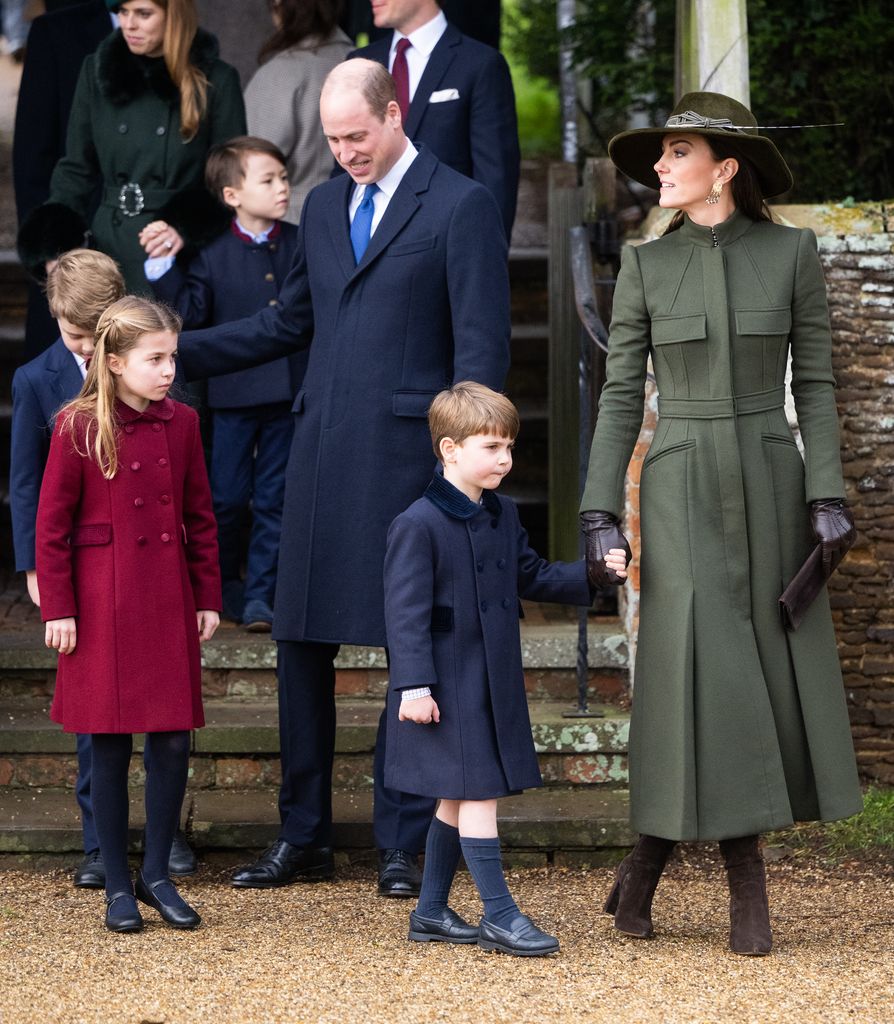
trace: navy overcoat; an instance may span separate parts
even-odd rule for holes
[[[520,153],[514,91],[507,62],[498,51],[461,33],[455,26],[449,24],[431,53],[410,105],[403,131],[416,144],[425,146],[450,167],[486,186],[493,194],[499,205],[507,238],[511,237],[516,208],[520,169]],[[387,67],[392,37],[390,33],[385,37],[349,54],[347,58],[362,57],[376,61]]]
[[[201,250],[185,272],[176,264],[152,285],[156,295],[178,311],[186,328],[211,326],[248,316],[267,305],[274,304],[291,267],[297,247],[297,226],[279,221],[267,242],[255,243],[240,232],[235,225]],[[212,378],[208,381],[207,406],[213,409],[256,407],[292,401],[302,382],[308,353],[301,351],[286,357],[241,371]]]
[[[188,378],[220,374],[311,345],[304,385],[294,401],[295,429],[287,471],[273,631],[274,640],[383,645],[385,641],[382,581],[386,534],[391,521],[425,490],[434,462],[426,416],[432,398],[453,381],[471,379],[500,390],[508,368],[510,323],[507,248],[496,203],[488,190],[438,162],[430,153],[421,149],[394,193],[362,259],[356,266],[349,238],[348,204],[354,182],[345,174],[317,186],[307,197],[300,221],[298,254],[278,303],[250,318],[181,336],[179,351]]]
[[[387,718],[385,785],[403,792],[449,799],[490,799],[542,784],[532,737],[525,690],[519,630],[520,598],[588,606],[591,598],[584,561],[547,563],[532,550],[513,501],[486,490],[482,504],[475,504],[437,473],[423,496],[394,520],[388,534],[384,582],[390,673]],[[402,688],[430,686],[441,716],[438,724],[423,725],[397,720]]]

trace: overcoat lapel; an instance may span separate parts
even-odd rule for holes
[[[354,185],[353,178],[346,172],[341,175],[341,188],[333,190],[327,214],[328,223],[338,261],[346,279],[350,278],[356,270],[353,250],[350,239],[350,223],[348,213],[348,208]]]
[[[72,354],[60,343],[59,349],[55,351],[48,367],[53,373],[52,385],[55,396],[58,400],[57,406],[60,406],[80,392],[83,382],[79,368]]]
[[[442,81],[455,56],[455,49],[462,41],[461,35],[455,27],[448,25],[432,52],[419,82],[409,109],[404,130],[408,137],[413,137],[426,110],[431,94]]]

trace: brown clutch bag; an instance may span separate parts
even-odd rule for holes
[[[827,578],[823,575],[821,546],[817,544],[812,550],[794,577],[779,598],[780,613],[783,626],[790,631],[797,630],[805,614],[816,597],[827,582]],[[841,556],[837,556],[832,567],[834,571],[840,561]]]

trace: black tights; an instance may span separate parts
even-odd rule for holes
[[[149,757],[145,789],[146,833],[142,871],[147,884],[168,877],[168,863],[172,841],[177,827],[187,780],[190,746],[190,731],[148,733],[145,738]],[[128,771],[132,750],[132,734],[92,734],[93,755],[91,793],[98,838],[106,872],[106,890],[109,895],[132,889],[127,853],[129,807],[128,792]]]

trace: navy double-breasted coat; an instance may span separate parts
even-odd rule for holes
[[[300,220],[298,253],[278,303],[251,318],[180,336],[179,353],[189,378],[225,373],[311,345],[304,383],[294,402],[295,428],[287,471],[273,631],[276,640],[381,645],[385,642],[382,579],[386,534],[391,521],[425,490],[434,464],[426,416],[432,398],[453,381],[471,379],[500,390],[508,368],[510,323],[507,248],[496,203],[488,190],[449,168],[421,149],[396,189],[361,261],[356,266],[349,236],[348,205],[354,182],[345,174],[317,186],[309,195]]]
[[[119,430],[119,469],[112,480],[105,479],[95,461],[78,454],[60,419],[54,432],[41,493],[37,523],[37,571],[43,621],[74,616],[77,621],[77,644],[73,654],[60,655],[51,718],[72,733],[129,733],[185,730],[204,725],[196,609],[220,609],[220,584],[216,532],[196,412],[188,407],[166,399],[151,403],[143,413],[116,401]],[[77,425],[81,449],[84,445],[83,428]]]
[[[390,681],[388,700],[385,785],[403,792],[450,799],[488,799],[542,784],[526,701],[519,629],[520,598],[588,606],[591,599],[584,561],[547,563],[532,550],[513,501],[485,491],[482,505],[475,504],[437,473],[424,495],[394,520],[388,534],[384,581]],[[402,688],[429,686],[440,711],[440,723],[427,725],[397,720]]]

